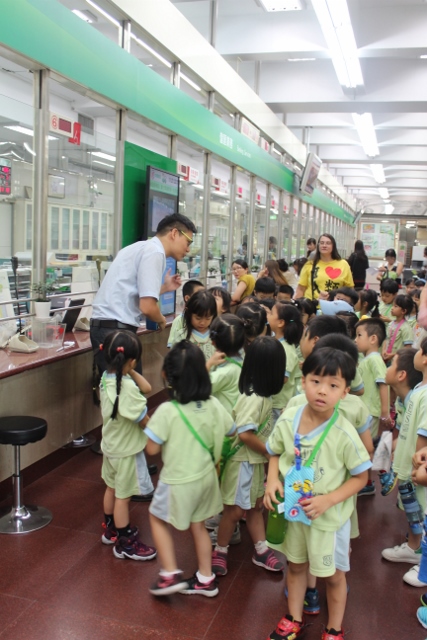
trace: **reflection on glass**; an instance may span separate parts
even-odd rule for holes
[[[248,252],[247,248],[248,236],[249,208],[250,208],[249,193],[249,188],[238,182],[237,185],[237,193],[235,209],[235,222],[233,244],[233,254],[234,258],[241,258],[248,261]]]
[[[189,277],[197,278],[200,274],[201,267],[200,263],[203,232],[203,184],[195,184],[180,178],[179,205],[179,212],[191,219],[195,225],[197,230],[192,243],[189,254],[183,259],[188,265],[188,273]],[[198,175],[203,176],[202,171]]]
[[[278,243],[278,228],[279,206],[279,195],[276,190],[272,189],[271,191],[270,216],[269,224],[268,255],[268,259],[277,259],[279,250]]]

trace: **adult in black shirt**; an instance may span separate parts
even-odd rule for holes
[[[353,278],[356,291],[360,291],[364,288],[366,280],[366,269],[369,268],[369,263],[368,258],[365,252],[363,242],[360,240],[356,240],[353,252],[348,259]]]

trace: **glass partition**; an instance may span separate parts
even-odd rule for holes
[[[258,268],[263,264],[265,246],[267,241],[266,234],[266,219],[267,215],[266,202],[266,195],[267,187],[265,183],[257,180],[256,185],[255,211],[254,226],[253,259],[251,263],[253,267]]]
[[[276,259],[279,257],[278,234],[279,201],[279,191],[273,188],[271,190],[271,197],[269,214],[270,218],[269,223],[268,254],[268,259]]]
[[[289,262],[291,258],[291,244],[290,240],[291,234],[290,226],[291,220],[290,210],[292,197],[287,193],[283,191],[283,212],[281,213],[282,217],[282,225],[281,248],[281,254],[280,256]]]
[[[208,256],[208,286],[220,285],[229,271],[231,265],[226,264],[229,240],[228,235],[229,231],[230,209],[230,168],[222,163],[217,159],[213,158],[211,169],[211,183],[209,229]]]
[[[236,187],[235,222],[233,244],[233,256],[242,258],[250,263],[248,259],[247,243],[248,241],[248,230],[250,207],[250,182],[249,175],[239,170],[237,174]]]

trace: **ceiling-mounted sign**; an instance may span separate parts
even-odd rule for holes
[[[11,195],[11,173],[12,161],[4,158],[0,158],[0,195]]]
[[[77,122],[73,122],[73,135],[67,140],[71,143],[76,145],[80,145],[81,139],[81,124]]]
[[[81,133],[81,124],[70,119],[55,113],[50,112],[50,131],[62,136],[67,137],[70,143],[80,145]]]
[[[258,128],[257,128],[249,121],[243,117],[241,119],[240,132],[245,136],[257,144],[258,144],[260,137],[260,132]]]

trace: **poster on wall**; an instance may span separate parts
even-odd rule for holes
[[[375,258],[383,258],[387,249],[394,248],[395,242],[396,224],[392,223],[362,223],[361,228],[361,236],[360,238],[364,244],[365,250],[368,257]]]

